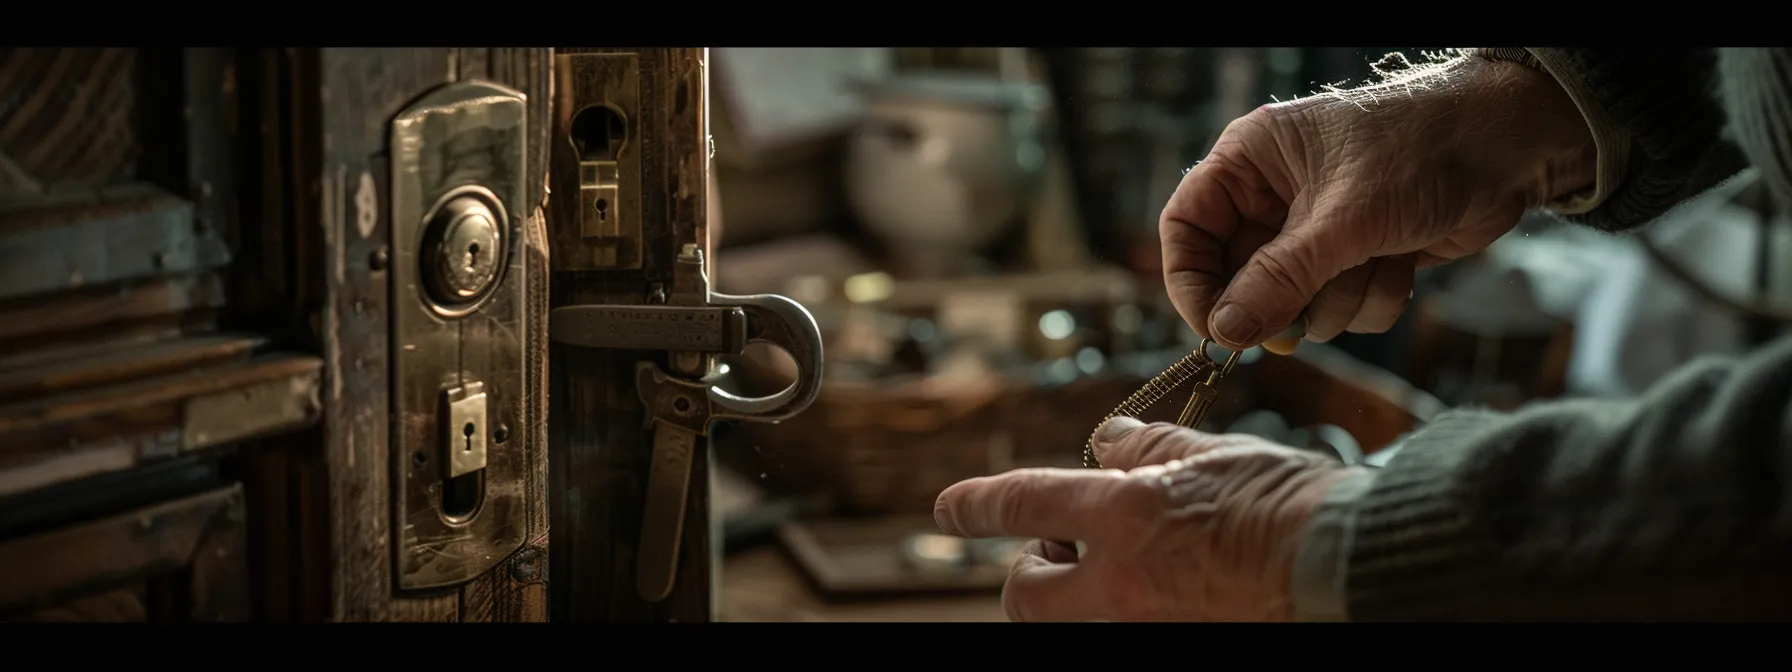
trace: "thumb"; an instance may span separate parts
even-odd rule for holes
[[[1210,333],[1220,344],[1235,350],[1257,346],[1271,336],[1300,325],[1293,324],[1327,283],[1345,271],[1367,261],[1373,251],[1356,229],[1327,216],[1304,226],[1287,229],[1255,252],[1246,264],[1233,278],[1215,305],[1209,324]]]
[[[1129,417],[1116,417],[1103,424],[1096,432],[1092,445],[1098,459],[1104,468],[1128,471],[1143,466],[1163,464],[1178,459],[1185,459],[1214,447],[1210,435],[1169,423],[1156,423],[1147,425]]]

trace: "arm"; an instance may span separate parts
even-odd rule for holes
[[[1478,57],[1519,63],[1550,73],[1571,97],[1588,122],[1600,155],[1595,189],[1552,204],[1549,209],[1569,219],[1609,231],[1627,230],[1651,221],[1680,203],[1696,196],[1740,172],[1747,165],[1740,150],[1722,138],[1726,118],[1716,94],[1717,58],[1714,49],[1491,48],[1473,50]]]
[[[1738,150],[1723,139],[1723,111],[1714,94],[1717,59],[1711,49],[1635,50],[1490,48],[1471,50],[1473,57],[1517,63],[1550,74],[1572,99],[1590,129],[1599,155],[1593,188],[1558,199],[1547,208],[1572,220],[1610,231],[1630,229],[1651,221],[1682,201],[1707,190],[1740,171],[1746,164]],[[1373,491],[1376,498],[1392,497],[1387,492],[1410,486],[1403,480],[1377,484],[1374,471],[1358,470],[1336,486],[1311,523],[1295,565],[1296,615],[1309,620],[1333,620],[1346,617],[1345,577],[1359,534],[1358,524],[1387,525],[1376,517],[1398,515],[1384,511],[1357,516],[1358,504]],[[1529,417],[1460,413],[1439,421],[1415,438],[1412,448],[1457,438],[1465,427],[1505,428],[1503,432],[1532,432]],[[1372,568],[1348,600],[1353,615],[1364,619],[1387,615],[1374,605],[1387,599]],[[1570,405],[1535,412],[1597,424],[1608,408]],[[1388,531],[1373,527],[1360,533],[1372,547]],[[1402,474],[1424,458],[1400,460]],[[1525,441],[1550,443],[1544,434],[1527,434]],[[1426,543],[1422,534],[1413,543]]]
[[[1786,619],[1792,612],[1792,488],[1792,339],[1784,339],[1744,360],[1705,361],[1686,367],[1637,401],[1558,401],[1512,415],[1470,411],[1447,414],[1413,437],[1386,468],[1358,483],[1367,492],[1337,506],[1347,519],[1342,588],[1352,620],[1467,620]]]

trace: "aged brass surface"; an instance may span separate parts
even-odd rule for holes
[[[640,58],[632,53],[559,54],[556,58],[556,85],[567,104],[557,105],[556,114],[562,115],[578,159],[578,231],[582,242],[580,258],[566,259],[562,268],[569,270],[604,269],[637,269],[642,267],[643,230],[641,201],[641,142],[636,127],[640,113]]]
[[[487,419],[488,415],[487,398],[483,382],[473,381],[445,391],[445,425],[442,429],[443,457],[448,466],[447,478],[452,479],[462,477],[485,468],[487,463]]]
[[[437,87],[400,112],[391,123],[393,385],[395,420],[391,453],[395,481],[394,544],[397,589],[429,589],[463,584],[491,570],[524,545],[528,525],[524,497],[527,466],[522,444],[498,433],[499,427],[522,427],[526,392],[523,375],[524,291],[523,219],[531,209],[525,179],[529,127],[526,95],[506,87],[481,81],[464,81]]]

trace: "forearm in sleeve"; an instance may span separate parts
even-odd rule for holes
[[[1637,401],[1555,401],[1514,414],[1468,411],[1446,414],[1415,434],[1351,507],[1343,587],[1345,607],[1353,621],[1420,620],[1723,620],[1792,618],[1792,406],[1792,339],[1785,339],[1744,360],[1705,361],[1687,366]]]
[[[1480,57],[1519,62],[1549,73],[1563,86],[1587,120],[1600,156],[1595,187],[1550,205],[1548,209],[1571,220],[1609,231],[1630,229],[1653,220],[1680,203],[1706,191],[1740,172],[1747,164],[1741,152],[1723,138],[1725,114],[1716,92],[1717,60],[1714,49],[1489,48],[1472,50]]]

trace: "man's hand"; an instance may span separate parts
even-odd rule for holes
[[[1376,333],[1391,328],[1410,298],[1415,269],[1463,257],[1487,246],[1515,226],[1523,211],[1594,185],[1596,150],[1586,122],[1570,98],[1549,75],[1515,64],[1465,58],[1379,85],[1263,107],[1229,125],[1208,157],[1185,176],[1160,218],[1166,284],[1174,306],[1195,331],[1233,349],[1244,349],[1289,332],[1322,343],[1343,332]]]
[[[1346,473],[1341,464],[1323,455],[1284,447],[1250,436],[1205,434],[1170,424],[1145,425],[1128,418],[1117,418],[1101,427],[1095,448],[1104,470],[1028,469],[958,483],[942,493],[935,507],[935,520],[946,533],[971,538],[1010,536],[1083,541],[1088,549],[1082,557],[1054,542],[1035,543],[1017,562],[1003,591],[1003,605],[1014,621],[1291,621],[1290,576],[1303,531],[1331,484]]]

